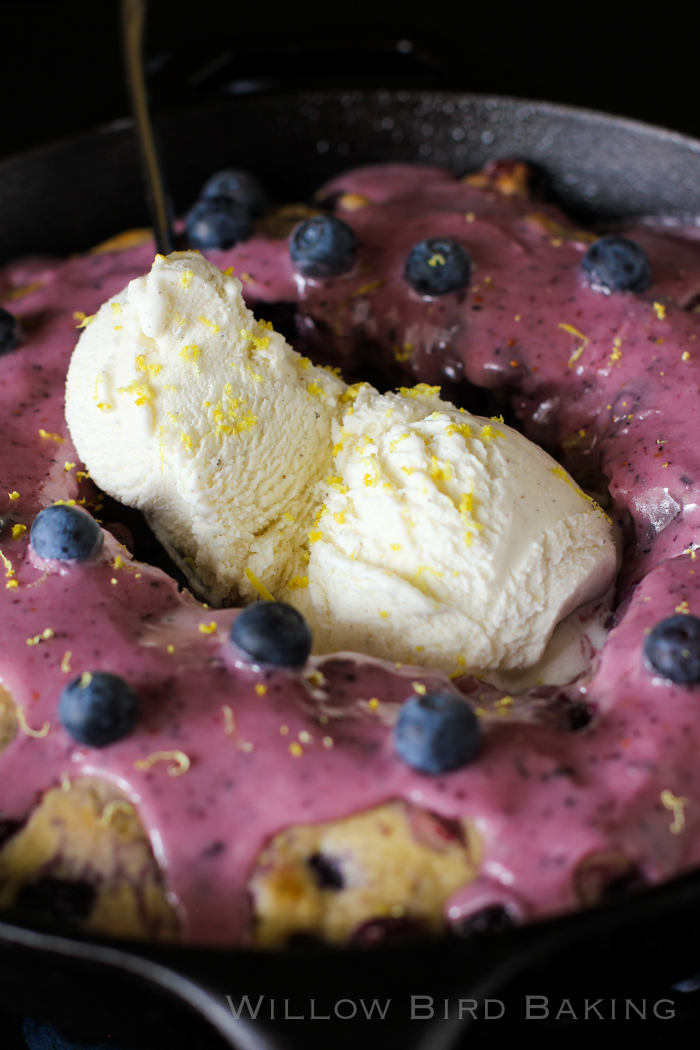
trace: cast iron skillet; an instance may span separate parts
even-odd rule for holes
[[[523,1019],[523,995],[558,997],[634,996],[636,1002],[679,997],[670,985],[700,969],[700,872],[586,913],[497,933],[368,951],[309,948],[278,953],[169,947],[82,938],[64,932],[14,924],[10,913],[0,925],[0,1011],[49,1020],[82,1042],[101,1040],[122,1048],[236,1047],[251,1050],[280,1046],[314,1048],[391,1046],[432,1050],[479,1044],[489,1021],[479,1020],[485,998],[503,1000],[507,1011],[498,1032]],[[333,93],[266,95],[171,115],[160,121],[161,146],[176,209],[182,212],[195,197],[205,177],[223,165],[253,170],[280,201],[305,198],[328,177],[357,164],[395,160],[440,164],[462,174],[495,157],[519,157],[534,163],[545,172],[551,194],[576,218],[596,222],[660,213],[670,220],[700,214],[700,142],[633,121],[546,103],[444,92],[350,91]],[[131,122],[122,121],[90,134],[0,163],[0,260],[30,253],[65,254],[85,249],[122,229],[147,223]],[[255,1023],[233,1017],[225,996],[236,1005],[247,994],[254,1008],[263,997]],[[384,1021],[364,1019],[364,1006],[391,999]],[[411,996],[432,996],[433,1018],[421,999],[423,1020],[411,1020]],[[476,1018],[457,1019],[457,998],[477,1000]],[[541,1020],[537,1037],[545,1046],[548,1032],[558,1043],[560,1027]],[[669,1037],[680,1021],[676,1019],[660,1023]]]

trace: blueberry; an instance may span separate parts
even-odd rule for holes
[[[282,602],[256,602],[241,612],[235,620],[231,629],[231,640],[242,650],[255,660],[284,667],[298,667],[306,662],[312,647],[312,634],[303,616],[294,608]]]
[[[413,695],[402,706],[394,731],[394,748],[399,758],[419,772],[435,775],[447,772],[467,765],[473,760],[479,748],[481,735],[479,722],[471,707],[462,697],[447,690],[421,695]]]
[[[650,668],[660,673],[663,677],[678,683],[690,684],[700,682],[700,619],[691,615],[678,614],[660,621],[645,638],[643,651],[645,659]]]
[[[135,693],[125,680],[110,673],[97,671],[86,673],[75,679],[63,689],[59,702],[59,720],[68,733],[78,742],[93,747],[101,748],[126,736],[133,728],[138,718],[138,703]]]
[[[199,200],[186,215],[187,240],[190,246],[197,249],[226,249],[241,241],[247,240],[253,232],[253,224],[249,211],[237,202],[225,197],[218,197]]]
[[[313,277],[323,277],[336,276],[350,271],[354,268],[357,257],[357,242],[354,232],[349,225],[342,220],[332,215],[319,215],[301,222],[292,232],[289,242],[290,256],[296,270],[304,276]]]
[[[31,544],[36,554],[43,558],[49,559],[85,561],[99,553],[102,547],[103,538],[100,526],[87,512],[78,507],[65,504],[59,504],[47,508],[39,513],[32,524],[30,534]]]
[[[635,242],[620,236],[605,236],[592,243],[581,260],[581,266],[593,286],[606,292],[621,291],[643,292],[652,284],[652,274],[650,262],[646,251]]]
[[[460,243],[450,238],[432,238],[416,243],[409,253],[404,270],[404,279],[418,293],[425,296],[439,296],[465,288],[469,284],[472,266],[470,256]]]
[[[22,333],[20,325],[16,318],[4,308],[0,307],[0,357],[19,346],[22,341]]]
[[[205,184],[200,194],[200,199],[224,198],[229,199],[241,205],[254,217],[259,217],[266,211],[269,205],[267,194],[260,182],[252,175],[243,171],[226,169],[218,172],[211,176]]]

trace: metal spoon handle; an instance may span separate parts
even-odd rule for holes
[[[140,153],[147,198],[158,252],[167,256],[174,248],[174,238],[170,210],[150,116],[143,63],[143,40],[147,0],[122,0],[121,7],[123,45],[127,83]]]

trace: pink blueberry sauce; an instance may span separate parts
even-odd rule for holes
[[[592,723],[578,730],[501,705],[485,718],[483,749],[470,767],[435,779],[415,773],[393,755],[389,727],[399,705],[419,681],[429,688],[446,680],[438,673],[346,654],[314,659],[301,673],[255,667],[227,641],[235,611],[203,608],[158,569],[138,563],[107,533],[103,552],[93,563],[44,566],[29,550],[28,529],[39,510],[59,499],[95,499],[67,434],[63,411],[64,379],[77,334],[75,313],[90,314],[152,264],[153,246],[59,260],[37,259],[11,264],[0,273],[0,301],[23,321],[25,345],[0,359],[0,515],[9,519],[2,532],[0,677],[34,732],[49,724],[43,737],[20,730],[0,756],[0,819],[23,820],[47,788],[80,776],[101,776],[119,785],[138,808],[189,942],[235,945],[251,938],[251,908],[246,886],[257,856],[269,837],[289,825],[334,820],[392,799],[404,799],[446,817],[472,819],[485,844],[481,875],[447,902],[447,915],[454,921],[499,902],[526,919],[578,907],[576,868],[592,855],[624,854],[648,885],[700,864],[700,688],[674,685],[645,669],[641,652],[646,631],[678,610],[700,615],[700,559],[689,553],[700,525],[700,447],[696,409],[700,392],[700,316],[692,310],[700,293],[700,244],[695,231],[648,225],[626,231],[650,256],[655,281],[647,292],[604,294],[587,286],[579,266],[590,239],[552,206],[474,188],[437,169],[385,165],[341,176],[327,190],[365,196],[370,204],[341,214],[356,232],[360,248],[356,273],[315,283],[294,276],[285,242],[262,233],[229,251],[207,253],[219,267],[234,266],[249,302],[265,317],[265,303],[298,303],[305,344],[351,369],[368,360],[452,392],[463,381],[509,393],[527,436],[551,449],[593,491],[610,490],[609,513],[619,521],[627,541],[616,619],[592,675],[558,691],[557,702],[592,713]],[[77,674],[107,670],[127,679],[140,696],[141,718],[130,736],[100,750],[77,745],[57,721],[59,693]],[[474,265],[470,289],[433,300],[422,299],[402,280],[404,261],[417,240],[453,236],[467,248]],[[481,685],[469,678],[459,683],[471,700],[482,702]],[[178,754],[142,769],[134,764],[160,751]],[[534,690],[522,707],[533,712]],[[13,539],[16,523],[28,530]]]

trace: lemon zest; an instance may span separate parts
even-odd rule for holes
[[[247,566],[244,573],[250,583],[261,597],[266,601],[275,602],[274,598],[261,582],[257,578]]]
[[[224,715],[225,723],[225,731],[227,735],[232,735],[235,731],[235,719],[231,707],[227,705],[222,705],[222,711]]]
[[[504,437],[503,433],[497,430],[489,424],[482,428],[480,439],[485,445],[492,439],[496,439],[500,437]]]
[[[54,631],[50,628],[46,628],[43,632],[25,640],[28,646],[35,646],[39,644],[43,641],[49,640],[54,637]]]
[[[563,480],[572,488],[576,491],[579,496],[591,504],[595,510],[601,513],[608,524],[612,524],[611,519],[594,499],[583,491],[561,466],[556,466],[552,468],[552,472]]]
[[[576,362],[582,355],[590,340],[586,335],[568,323],[559,323],[558,327],[566,332],[579,338],[583,341],[581,345],[574,350],[568,361],[568,367],[572,369]]]
[[[177,777],[187,772],[191,764],[190,759],[182,750],[173,750],[171,751],[159,751],[152,754],[145,759],[137,760],[134,764],[135,770],[147,770],[160,761],[166,761],[172,763],[167,770],[168,775],[172,777]]]
[[[121,812],[126,816],[132,816],[135,812],[134,806],[123,800],[111,800],[103,809],[98,822],[103,827],[109,826],[116,814]]]
[[[219,326],[200,315],[198,318],[199,321],[213,331],[219,333]]]
[[[27,723],[23,707],[17,704],[16,708],[17,718],[21,731],[31,737],[38,738],[42,738],[46,737],[50,729],[50,723],[47,721],[44,722],[40,730],[32,729]]]
[[[414,399],[426,396],[439,395],[441,390],[441,386],[431,386],[424,383],[420,383],[411,388],[403,387],[399,387],[399,393],[406,397],[414,398]]]
[[[6,557],[2,551],[0,551],[0,559],[5,567],[6,573],[5,572],[6,577],[11,577],[15,575],[15,571],[10,560]]]
[[[472,437],[470,425],[466,423],[462,424],[457,424],[453,423],[447,426],[445,433],[449,435],[457,433],[462,434],[463,438],[468,438]]]
[[[668,789],[664,789],[661,793],[660,798],[662,803],[665,808],[673,813],[673,820],[669,828],[670,832],[675,835],[680,834],[683,830],[685,826],[685,818],[684,807],[689,803],[689,799],[681,796],[676,796]]]

